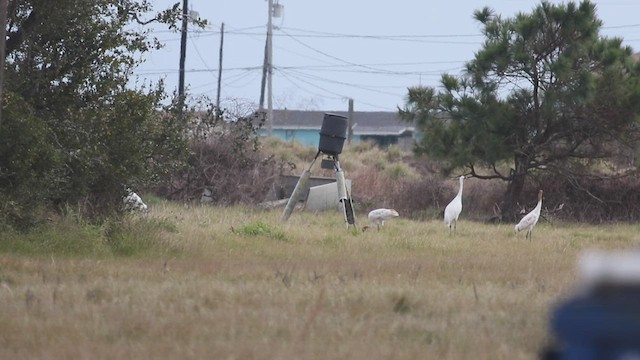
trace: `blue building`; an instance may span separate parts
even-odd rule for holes
[[[382,148],[392,145],[397,145],[406,150],[410,150],[416,139],[416,133],[414,125],[401,120],[397,112],[362,112],[354,111],[351,123],[351,143],[357,143],[363,141],[372,141]],[[287,142],[297,141],[306,146],[317,147],[319,142],[319,133],[326,111],[288,110],[283,110],[273,110],[272,136],[277,137]],[[331,113],[349,117],[349,113],[345,111],[327,111]],[[266,124],[261,130],[261,136],[266,136],[268,132],[268,125]]]

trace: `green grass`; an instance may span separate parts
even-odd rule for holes
[[[172,243],[170,235],[177,232],[177,226],[169,220],[160,218],[147,218],[135,215],[121,221],[115,222],[111,221],[99,226],[83,222],[74,217],[65,218],[58,222],[41,226],[28,233],[10,232],[3,233],[0,242],[0,253],[28,256],[85,257],[126,256],[154,256],[166,253],[177,254],[181,251],[177,244]]]
[[[103,243],[100,227],[82,224],[78,224],[71,220],[52,225],[42,226],[35,230],[28,233],[8,232],[3,233],[0,242],[0,252],[29,256],[39,256],[52,254],[63,256],[100,256],[108,253],[108,247]]]
[[[281,210],[263,211],[242,207],[183,206],[157,200],[147,215],[130,217],[123,223],[97,227],[69,220],[30,234],[2,234],[0,248],[0,358],[143,358],[166,359],[184,358],[275,359],[532,359],[550,342],[549,315],[554,305],[574,292],[577,283],[576,260],[585,249],[629,249],[639,246],[638,225],[592,226],[541,222],[534,230],[532,242],[512,233],[513,225],[487,225],[461,220],[456,234],[450,237],[440,219],[417,221],[401,218],[388,221],[382,231],[347,230],[340,213],[294,212],[286,223],[280,221]],[[358,214],[359,225],[365,224],[364,214]]]
[[[239,229],[240,233],[247,236],[261,236],[283,241],[287,239],[285,239],[285,235],[283,231],[279,230],[272,226],[261,221],[257,221],[257,222],[244,225]]]

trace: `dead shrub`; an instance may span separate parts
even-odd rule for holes
[[[234,122],[218,124],[207,132],[207,136],[198,137],[192,141],[188,161],[188,166],[182,171],[175,174],[167,184],[156,192],[172,200],[183,201],[203,200],[207,202],[224,205],[243,203],[252,204],[263,200],[265,195],[274,182],[278,165],[272,156],[264,157],[258,147],[257,129],[250,120],[241,119]]]
[[[489,180],[483,180],[474,178],[465,179],[463,201],[463,210],[466,218],[482,221],[493,221],[500,217],[500,206],[507,188],[507,183],[502,180],[497,179]],[[453,194],[450,198],[452,200]]]
[[[455,195],[455,191],[450,198],[448,195],[450,191],[440,177],[432,174],[426,174],[418,179],[405,179],[398,181],[398,185],[396,197],[398,198],[400,203],[398,211],[408,217],[423,220],[431,220],[441,217],[445,206]]]
[[[444,198],[444,190],[442,182],[432,174],[424,174],[420,176],[400,176],[393,172],[361,169],[348,175],[352,180],[352,191],[354,200],[359,208],[364,211],[369,211],[376,208],[393,208],[401,213],[403,217],[420,218],[431,218],[433,212],[429,210],[434,208],[434,204],[440,204]]]
[[[554,213],[554,218],[575,222],[584,222],[593,224],[619,222],[634,222],[640,220],[640,180],[634,173],[626,176],[614,177],[592,176],[570,177],[562,177],[550,175],[546,175],[536,178],[538,186],[528,186],[527,190],[530,196],[541,187],[545,192],[543,208]],[[557,209],[562,204],[562,208],[559,212]]]
[[[391,196],[395,192],[395,188],[382,173],[375,171],[360,171],[354,173],[348,174],[352,181],[352,196],[358,208],[370,210],[383,207],[392,208],[396,205],[396,200]]]

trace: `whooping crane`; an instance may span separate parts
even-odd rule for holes
[[[535,226],[539,219],[542,204],[543,196],[543,190],[539,190],[538,195],[538,202],[535,208],[521,219],[519,223],[515,227],[515,232],[527,230],[525,238],[528,238],[531,242],[532,230],[534,226]]]
[[[454,198],[446,207],[444,213],[444,220],[445,226],[449,227],[449,233],[451,234],[453,229],[454,233],[455,232],[458,219],[460,214],[462,210],[462,196],[465,176],[459,176],[459,190],[457,194]]]
[[[369,225],[363,227],[363,231],[366,231],[370,227],[376,226],[379,231],[384,225],[384,221],[394,218],[399,216],[399,214],[396,210],[392,209],[381,208],[381,209],[372,210],[368,215]]]
[[[140,196],[129,188],[127,188],[125,198],[124,196],[123,201],[127,210],[137,210],[145,212],[148,210],[148,206],[143,201]]]

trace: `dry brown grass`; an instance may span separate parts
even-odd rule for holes
[[[416,221],[400,218],[389,221],[383,231],[363,232],[347,231],[340,213],[313,214],[295,211],[287,223],[280,223],[280,210],[264,212],[244,208],[192,207],[160,203],[147,215],[176,223],[177,233],[164,234],[183,249],[182,254],[123,259],[104,256],[86,259],[20,257],[9,254],[0,254],[0,358],[5,359],[423,359],[533,359],[549,341],[548,320],[552,306],[572,291],[575,283],[576,256],[585,248],[627,248],[638,245],[637,227],[625,225],[596,227],[542,223],[535,229],[532,242],[513,236],[511,225],[487,225],[461,220],[456,235],[450,237],[440,221]]]

